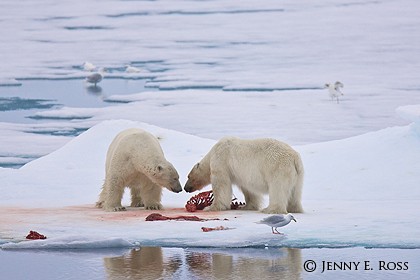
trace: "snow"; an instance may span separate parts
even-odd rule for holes
[[[0,67],[0,86],[17,87],[32,79],[53,83],[57,80],[80,80],[81,86],[87,74],[82,63],[86,61],[109,70],[101,86],[109,79],[145,79],[146,90],[125,95],[107,94],[104,98],[110,105],[102,108],[92,108],[66,103],[62,106],[31,113],[34,123],[0,122],[0,163],[14,165],[29,162],[20,169],[0,168],[1,183],[0,212],[0,247],[13,249],[88,248],[153,246],[210,247],[353,247],[420,248],[420,224],[414,217],[419,210],[420,152],[420,104],[418,73],[420,67],[418,2],[413,0],[393,1],[345,1],[331,0],[320,3],[270,0],[262,4],[256,0],[238,1],[137,1],[97,0],[64,2],[31,0],[21,3],[5,0],[0,2],[0,9],[8,12],[0,14],[0,51],[3,55]],[[103,181],[106,150],[116,133],[128,127],[143,128],[159,137],[166,156],[176,167],[184,184],[190,169],[220,137],[231,135],[247,138],[272,137],[289,143],[301,153],[306,172],[303,196],[304,214],[295,214],[297,221],[281,229],[287,236],[272,235],[269,227],[254,223],[267,216],[259,212],[232,211],[215,213],[199,212],[192,214],[207,218],[229,219],[203,222],[171,221],[147,222],[143,219],[152,211],[129,208],[127,212],[108,213],[94,207]],[[192,195],[184,192],[177,194],[164,190],[163,203],[167,216],[185,214],[183,206]],[[323,85],[335,80],[343,81],[345,94],[338,105],[331,101]],[[41,241],[23,241],[29,230],[36,230],[49,237]],[[77,137],[50,135],[51,131],[68,131],[89,129]],[[199,228],[221,226],[234,229],[204,233]],[[126,73],[126,64],[141,69],[140,73]],[[239,191],[234,189],[238,200],[243,199]]]
[[[107,147],[118,132],[129,127],[138,127],[149,131],[161,139],[161,144],[166,155],[181,175],[181,183],[185,183],[187,174],[192,166],[206,153],[215,142],[210,140],[137,122],[122,120],[112,120],[98,124],[49,155],[33,161],[18,170],[2,169],[1,174],[3,179],[1,204],[3,213],[20,216],[21,222],[15,225],[9,224],[11,236],[15,241],[3,244],[1,248],[78,248],[83,245],[87,247],[124,245],[189,246],[245,247],[254,246],[332,247],[362,246],[369,247],[420,248],[420,225],[409,213],[417,209],[420,196],[418,187],[420,160],[420,139],[413,130],[413,126],[395,127],[347,139],[294,147],[301,153],[306,171],[303,201],[305,213],[295,215],[298,222],[283,228],[287,235],[283,237],[274,236],[267,226],[254,224],[267,215],[253,211],[233,211],[212,213],[202,212],[192,213],[199,216],[228,219],[202,222],[176,221],[145,222],[144,217],[154,211],[139,210],[130,208],[128,212],[110,213],[94,207],[104,175],[104,164]],[[170,217],[189,213],[182,209],[192,194],[184,192],[177,194],[164,190],[163,204],[167,209],[162,213]],[[25,233],[16,231],[24,229],[40,228],[49,238],[43,241],[15,242]],[[204,233],[200,230],[201,226],[215,227],[221,225],[233,230]],[[31,214],[26,218],[21,218],[21,211]],[[236,189],[235,194],[242,200],[240,193]],[[77,235],[72,231],[77,226]],[[125,204],[129,203],[126,196]],[[59,213],[64,210],[66,215]]]
[[[408,105],[406,106],[402,106],[397,108],[397,112],[399,116],[413,122],[413,129],[420,137],[420,105]]]

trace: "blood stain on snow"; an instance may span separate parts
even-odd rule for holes
[[[134,219],[139,220],[145,221],[145,218],[151,214],[156,212],[166,216],[181,216],[187,214],[191,214],[183,208],[167,208],[163,210],[145,210],[141,208],[138,209],[134,208],[127,208],[127,211],[113,212],[108,212],[102,211],[97,218],[104,221],[122,221]],[[201,218],[207,218],[205,219],[214,218],[220,218],[222,212],[217,212],[197,211],[195,214]]]

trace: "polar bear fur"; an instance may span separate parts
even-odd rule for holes
[[[111,143],[107,153],[105,171],[105,179],[99,200],[96,205],[108,211],[122,211],[126,209],[121,204],[125,187],[129,187],[131,191],[131,207],[145,207],[145,209],[162,209],[161,201],[162,187],[165,187],[171,191],[176,192],[183,191],[179,181],[179,176],[173,165],[165,159],[162,149],[156,137],[143,130],[135,128],[131,128],[120,132]]]
[[[188,180],[185,185],[184,190],[188,192],[199,190],[207,185],[212,184],[214,200],[207,210],[214,211],[226,210],[230,209],[232,194],[232,184],[236,185],[243,193],[246,201],[245,209],[252,210],[259,210],[264,194],[269,194],[269,206],[261,211],[274,214],[287,213],[302,213],[303,209],[301,204],[304,170],[300,155],[288,145],[274,139],[263,139],[247,140],[231,137],[225,137],[215,144],[205,157],[193,167],[188,176]]]

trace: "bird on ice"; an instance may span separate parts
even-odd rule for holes
[[[337,101],[337,105],[339,102],[339,97],[340,95],[344,95],[340,90],[340,88],[343,88],[344,86],[341,82],[337,81],[336,80],[335,84],[330,83],[326,83],[325,86],[325,88],[328,88],[329,94],[332,100],[336,99]]]
[[[130,65],[126,65],[126,69],[125,72],[128,73],[139,73],[143,71],[141,69]]]
[[[293,215],[289,213],[290,214],[285,215],[279,214],[281,215],[273,215],[266,218],[256,223],[260,224],[264,224],[270,226],[272,229],[272,233],[275,234],[282,234],[277,229],[277,227],[282,227],[288,225],[292,220],[296,222],[297,222],[293,216]]]
[[[93,71],[96,69],[96,66],[93,64],[89,62],[84,62],[83,65],[83,69],[86,71],[92,72]]]
[[[91,74],[86,77],[86,82],[94,84],[95,88],[98,82],[99,83],[103,78],[105,70],[104,68],[101,68],[99,71]]]

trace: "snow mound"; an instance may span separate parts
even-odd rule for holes
[[[406,106],[401,106],[397,108],[397,112],[399,116],[403,118],[412,122],[413,122],[413,129],[420,137],[420,105],[408,105]]]
[[[106,153],[110,143],[119,132],[125,129],[135,127],[143,129],[158,137],[167,159],[175,165],[179,173],[183,175],[180,181],[185,180],[185,175],[189,170],[213,144],[214,140],[208,140],[166,129],[161,128],[143,123],[124,120],[103,121],[72,140],[64,146],[48,155],[33,161],[27,164],[18,170],[0,169],[6,176],[0,189],[5,195],[1,205],[23,205],[32,207],[41,205],[45,207],[52,207],[95,203],[104,179],[105,161]],[[19,191],[15,192],[8,190],[9,185],[14,185]]]

